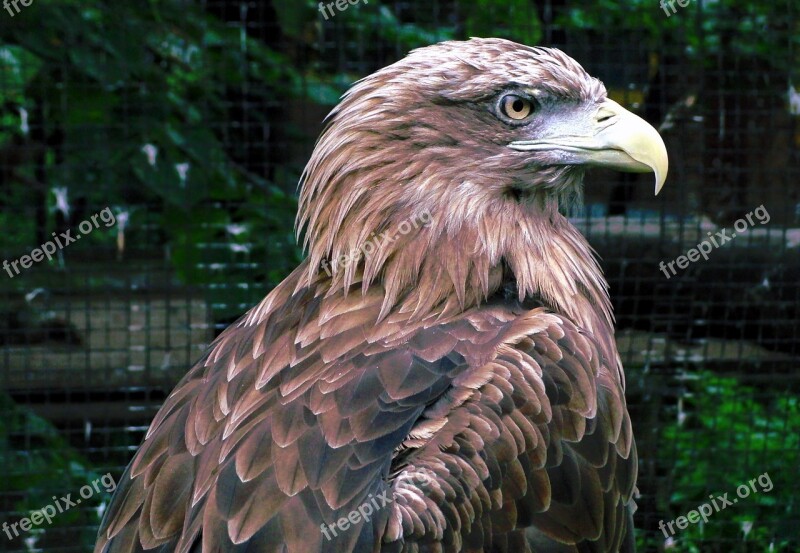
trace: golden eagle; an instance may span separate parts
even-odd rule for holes
[[[332,112],[303,175],[298,222],[309,256],[289,277],[219,337],[168,397],[122,478],[102,523],[95,552],[343,552],[404,551],[613,552],[633,549],[632,511],[637,462],[606,282],[588,244],[562,212],[579,197],[586,165],[656,173],[656,193],[666,179],[667,159],[663,142],[653,127],[607,98],[604,85],[558,49],[527,47],[497,38],[447,42],[420,49],[355,84]]]

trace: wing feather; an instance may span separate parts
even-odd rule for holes
[[[414,313],[393,313],[376,322],[382,299],[380,291],[326,297],[315,288],[300,289],[282,301],[262,306],[220,336],[208,354],[184,378],[159,412],[107,511],[96,550],[208,552],[393,551],[536,551],[536,544],[560,544],[564,551],[617,551],[628,532],[636,470],[636,453],[617,367],[603,357],[593,337],[560,316],[510,303],[491,303],[453,316],[414,320]],[[370,501],[375,513],[333,536],[331,528]],[[375,510],[375,501],[383,494],[392,500]]]

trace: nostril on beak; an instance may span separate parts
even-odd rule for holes
[[[607,122],[619,114],[615,110],[606,105],[599,108],[595,116],[595,120],[598,124]]]

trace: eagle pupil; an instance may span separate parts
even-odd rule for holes
[[[515,100],[512,106],[513,110],[516,112],[521,112],[524,108],[524,102],[520,99],[516,99],[518,100]]]

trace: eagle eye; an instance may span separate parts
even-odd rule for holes
[[[505,117],[513,121],[521,121],[529,117],[534,111],[534,105],[532,101],[522,96],[515,94],[507,94],[500,98],[499,107],[500,113]]]

